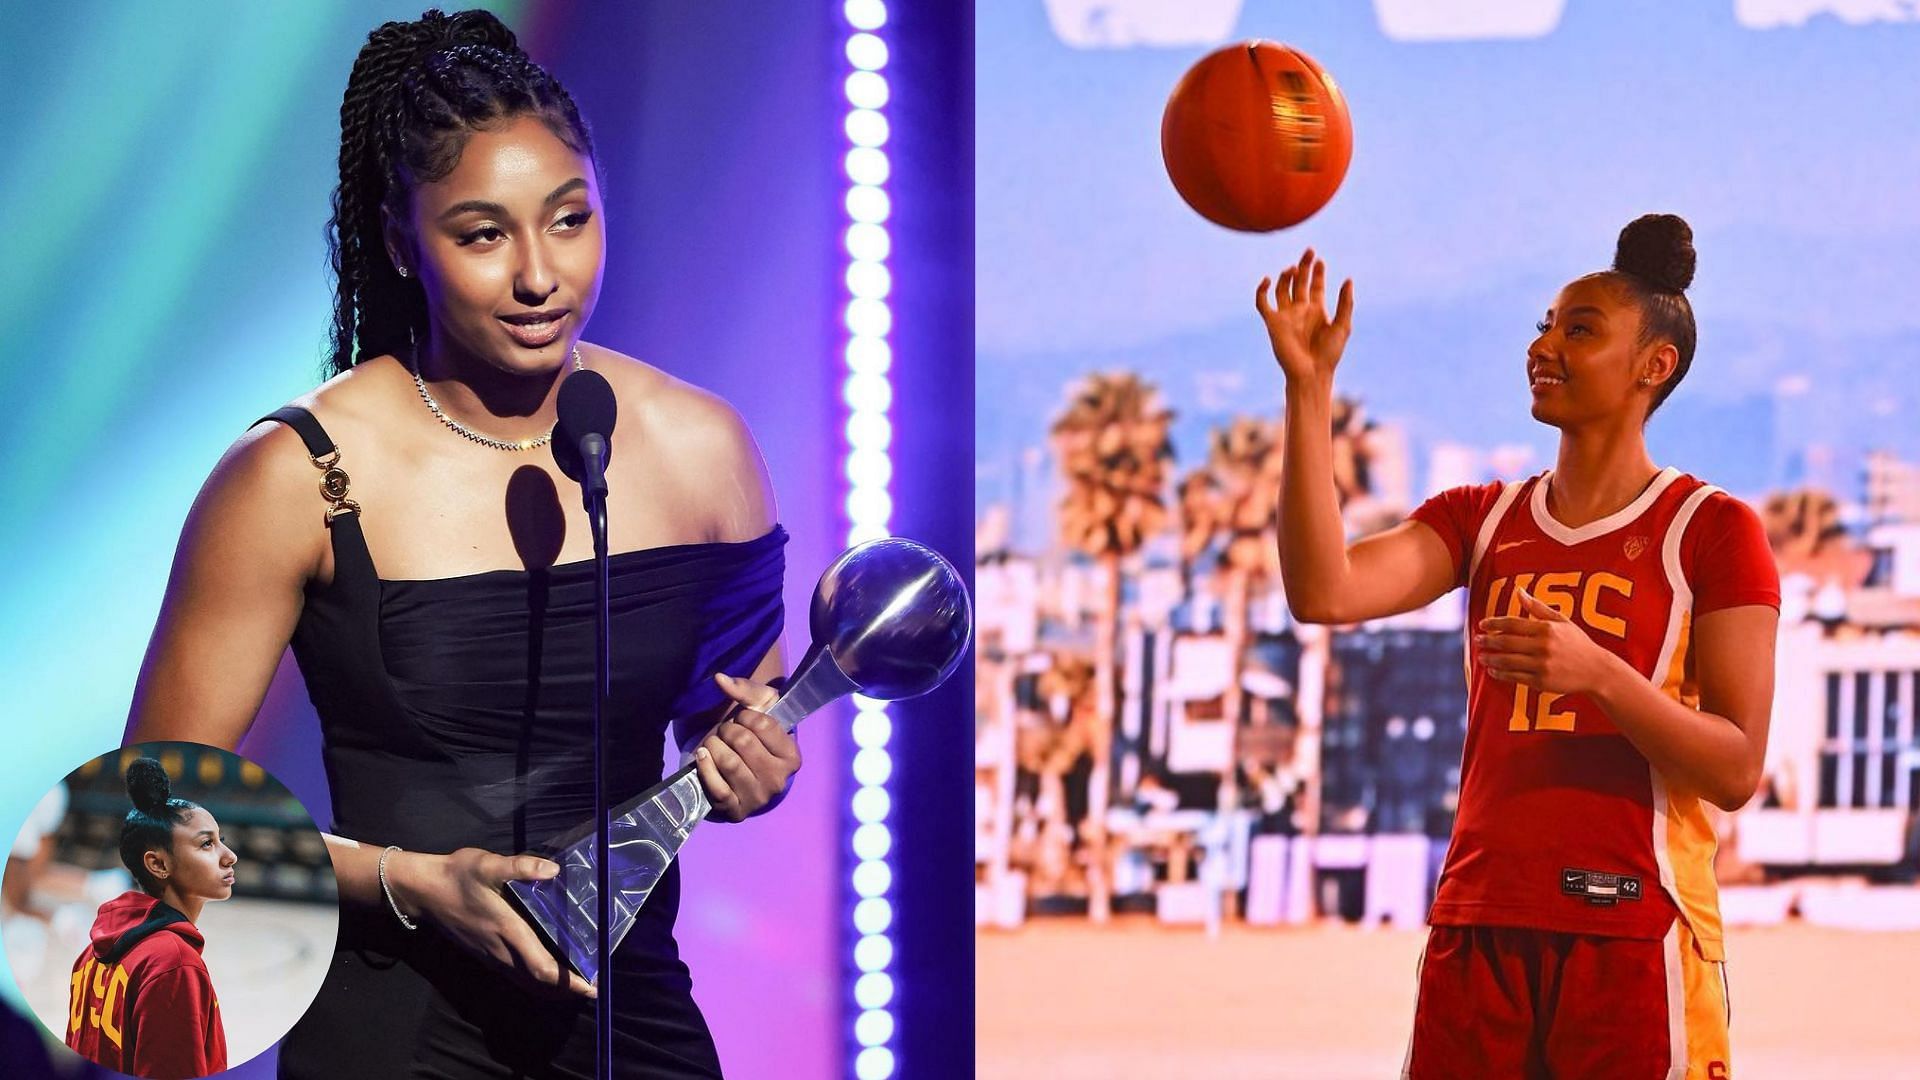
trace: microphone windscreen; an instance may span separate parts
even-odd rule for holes
[[[611,439],[617,416],[615,395],[603,376],[593,370],[577,370],[566,374],[557,397],[557,423],[551,443],[556,461],[566,475],[577,482],[584,482],[585,472],[580,459],[580,439],[590,433],[597,433],[607,440],[607,461],[611,459]]]

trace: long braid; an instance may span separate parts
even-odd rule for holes
[[[431,9],[415,22],[387,22],[372,32],[354,63],[342,102],[339,182],[332,197],[328,250],[336,288],[328,367],[336,374],[367,358],[405,350],[427,334],[425,298],[417,284],[400,277],[384,247],[382,210],[405,222],[409,187],[443,177],[455,167],[468,135],[477,128],[523,114],[536,115],[573,150],[592,156],[591,137],[569,94],[519,49],[515,35],[489,11],[463,11],[450,16]]]

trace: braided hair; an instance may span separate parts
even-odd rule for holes
[[[1685,220],[1673,214],[1646,214],[1629,223],[1620,232],[1611,269],[1590,274],[1586,277],[1608,280],[1623,289],[1640,310],[1641,324],[1637,345],[1644,347],[1660,339],[1673,343],[1679,358],[1672,376],[1657,389],[1648,416],[1660,407],[1689,371],[1697,343],[1697,329],[1692,309],[1685,292],[1694,278],[1696,259],[1690,226]]]
[[[145,866],[144,855],[151,850],[172,851],[174,826],[185,824],[191,811],[198,808],[197,804],[171,796],[169,775],[159,761],[143,756],[132,763],[124,774],[133,806],[124,817],[119,844],[120,857],[142,889],[150,895],[159,895],[163,887]]]
[[[571,150],[592,158],[590,134],[567,90],[520,49],[514,34],[490,12],[476,10],[447,15],[436,9],[425,12],[418,21],[385,23],[371,33],[352,67],[340,112],[339,184],[334,191],[327,239],[336,292],[328,367],[336,375],[369,357],[404,350],[427,335],[427,304],[419,283],[400,277],[383,243],[382,210],[406,221],[407,195],[414,184],[440,179],[453,170],[472,131],[524,115],[537,117]]]

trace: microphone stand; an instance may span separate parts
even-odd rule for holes
[[[608,768],[609,750],[604,719],[610,695],[610,652],[609,565],[606,504],[607,439],[601,434],[592,432],[580,439],[584,471],[583,491],[592,534],[596,585],[596,610],[595,679],[591,713],[595,747],[594,807],[597,922],[596,1075],[599,1080],[612,1080],[613,1070],[610,916]]]

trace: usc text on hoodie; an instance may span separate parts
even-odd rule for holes
[[[201,955],[204,937],[182,912],[143,892],[131,891],[101,905],[90,942],[73,964],[66,1044],[94,1063],[151,1080],[189,1080],[227,1069],[225,1036],[211,981]]]

